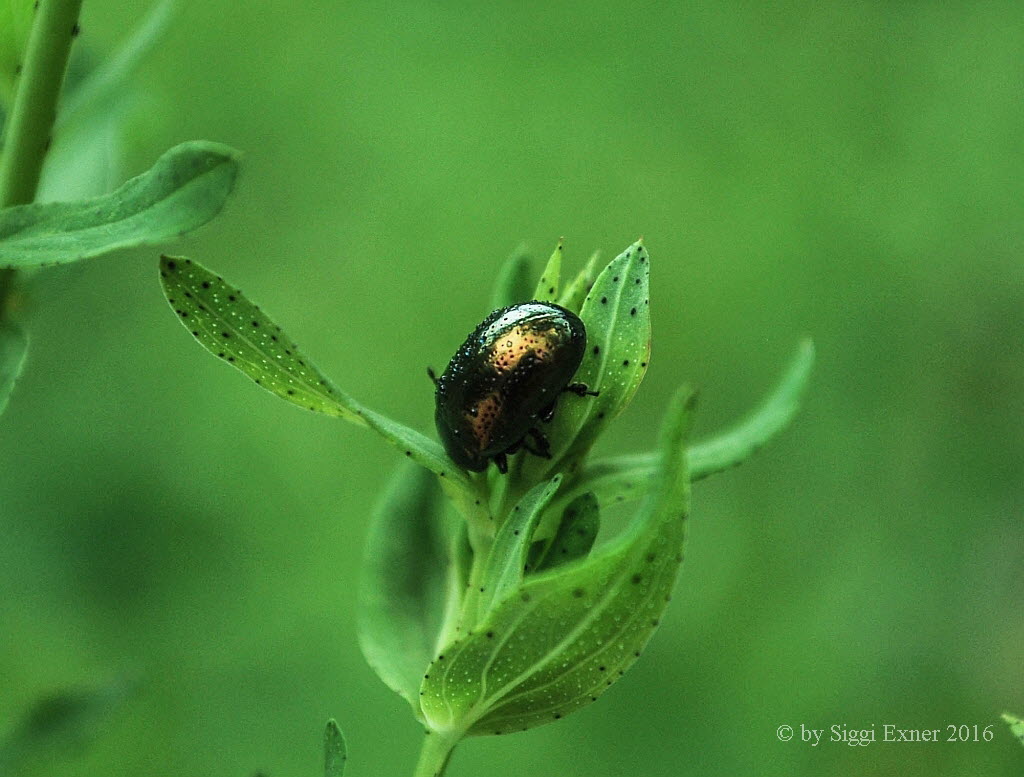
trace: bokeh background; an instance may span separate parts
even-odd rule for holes
[[[1019,3],[393,2],[183,3],[166,37],[133,78],[124,132],[110,132],[94,158],[116,164],[112,182],[143,170],[169,144],[202,136],[246,151],[237,192],[220,218],[173,248],[219,270],[261,304],[352,395],[432,434],[432,392],[423,367],[441,366],[484,313],[495,269],[522,240],[542,257],[565,235],[570,270],[599,248],[608,259],[642,234],[652,256],[653,364],[634,404],[602,443],[605,453],[649,448],[666,398],[684,380],[701,387],[700,435],[729,423],[762,396],[805,333],[814,336],[820,357],[803,413],[780,439],[745,466],[697,485],[687,558],[674,602],[641,662],[598,703],[556,724],[512,737],[470,740],[458,749],[449,775],[1012,775],[1024,770],[1024,754],[997,715],[1024,709],[1024,160],[1022,156],[1024,13]],[[410,775],[422,734],[405,707],[366,667],[355,643],[355,587],[368,514],[396,457],[370,433],[281,403],[195,346],[161,298],[153,249],[40,272],[29,289],[30,360],[0,426],[0,732],[13,728],[36,699],[63,688],[97,688],[129,677],[134,690],[88,745],[72,743],[39,761],[31,775],[317,775],[323,722],[335,715],[349,738],[351,775]],[[778,725],[863,728],[889,723],[910,729],[993,724],[993,742],[849,746],[777,741]],[[86,0],[78,62],[102,61],[146,13],[147,3]]]

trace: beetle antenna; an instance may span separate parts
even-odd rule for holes
[[[436,387],[438,383],[438,379],[432,367],[428,366],[427,369],[427,374]]]

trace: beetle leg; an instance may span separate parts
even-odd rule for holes
[[[495,464],[500,474],[506,474],[508,470],[507,457],[516,453],[522,447],[524,447],[524,440],[521,439],[514,443],[507,448],[502,453],[498,454],[493,457]]]
[[[550,458],[550,455],[545,456],[542,452],[538,450],[528,443],[524,442],[522,445],[522,448],[529,453],[535,456],[543,458]]]
[[[541,410],[538,414],[539,419],[544,423],[548,423],[553,420],[555,412],[556,403],[552,402],[551,404]]]
[[[505,454],[514,454],[520,447],[528,453],[546,460],[551,458],[551,452],[549,449],[548,438],[543,435],[539,429],[527,429],[526,434],[533,438],[537,447],[528,443],[524,437],[507,450]]]
[[[501,453],[494,456],[494,462],[500,474],[507,474],[508,470],[507,458],[505,453]]]
[[[539,457],[548,459],[552,458],[550,450],[550,444],[546,436],[537,427],[531,427],[528,432],[539,450],[535,450],[529,447],[530,452]]]
[[[591,396],[599,396],[599,392],[591,391],[587,385],[582,383],[571,383],[562,390],[573,393],[580,397]]]
[[[427,371],[428,376],[436,387],[438,383],[438,379],[432,367],[428,366]]]

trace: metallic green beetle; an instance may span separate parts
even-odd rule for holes
[[[567,390],[581,397],[598,395],[583,384],[570,383],[586,351],[586,332],[582,320],[573,312],[550,302],[531,301],[496,310],[477,326],[454,355],[440,378],[429,372],[436,385],[436,426],[447,453],[456,464],[470,471],[484,471],[492,458],[501,473],[507,472],[507,457],[521,447],[537,456],[551,458],[549,442],[536,424],[552,420],[559,394]]]

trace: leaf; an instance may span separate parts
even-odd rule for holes
[[[183,325],[204,348],[249,376],[262,388],[302,408],[341,418],[372,429],[414,461],[464,489],[470,488],[466,476],[447,456],[439,444],[419,433],[367,408],[339,389],[306,357],[275,322],[220,276],[186,258],[163,256],[160,261],[160,272],[164,293]]]
[[[24,332],[13,323],[0,321],[0,414],[4,413],[15,384],[22,371],[26,359],[28,340]]]
[[[694,445],[690,453],[691,465],[696,480],[738,465],[755,453],[775,436],[789,425],[799,409],[801,400],[809,380],[815,357],[813,341],[808,338],[801,342],[788,368],[775,388],[752,412],[733,427],[711,439]]]
[[[496,534],[488,556],[481,582],[483,591],[478,604],[480,614],[485,613],[501,602],[522,583],[531,541],[536,527],[544,511],[562,483],[562,475],[556,475],[549,481],[537,484],[515,505]]]
[[[524,465],[523,472],[527,482],[534,482],[556,471],[571,471],[575,461],[584,455],[599,435],[630,401],[646,371],[650,355],[649,278],[648,253],[638,241],[607,265],[598,277],[584,303],[580,314],[587,331],[587,347],[582,364],[573,379],[600,393],[597,397],[580,398],[570,395],[560,399],[554,419],[547,430],[552,446],[552,461],[532,458]]]
[[[509,257],[502,266],[496,278],[491,300],[491,311],[529,300],[532,287],[530,268],[530,256],[525,247],[520,245]]]
[[[691,480],[695,481],[741,464],[789,425],[797,413],[813,367],[815,353],[812,340],[808,339],[801,342],[787,369],[775,387],[753,411],[731,428],[711,439],[694,444],[688,451]],[[560,503],[586,491],[593,491],[603,503],[636,501],[646,493],[645,487],[655,471],[657,458],[653,453],[609,458],[586,464],[573,488],[559,498]]]
[[[616,456],[585,463],[574,486],[565,492],[554,505],[554,509],[567,506],[570,502],[587,493],[593,494],[598,501],[605,504],[638,502],[647,492],[647,487],[656,469],[658,457],[655,453]],[[691,480],[695,479],[691,468]]]
[[[403,463],[373,513],[366,545],[358,601],[358,637],[364,657],[385,684],[405,698],[412,706],[417,717],[422,718],[419,705],[419,688],[425,668],[436,653],[437,640],[445,609],[448,550],[442,511],[443,502],[437,480],[423,469]]]
[[[540,572],[588,556],[596,540],[600,525],[599,502],[591,491],[579,495],[568,504],[563,513],[554,536],[545,541],[535,542],[531,549],[528,567],[530,572]]]
[[[473,488],[465,473],[450,460],[440,444],[419,432],[363,406],[361,412],[368,426],[414,462],[447,480],[448,485],[462,494],[473,494]],[[455,498],[452,491],[448,491],[450,497]]]
[[[664,424],[660,448],[662,456],[651,494],[625,533],[586,559],[530,578],[471,633],[445,648],[443,657],[434,661],[423,682],[421,704],[429,727],[451,738],[463,734],[489,734],[520,730],[555,720],[597,699],[637,658],[659,622],[678,575],[688,510],[689,482],[684,442],[690,423],[692,397],[682,392],[674,398]]]
[[[9,734],[0,741],[0,775],[19,775],[28,764],[63,753],[70,747],[83,747],[99,736],[111,717],[125,702],[131,689],[125,682],[118,682],[102,687],[87,689],[65,689],[39,699]]]
[[[34,0],[0,0],[0,114],[12,104],[16,87],[16,81],[22,65],[33,16]]]
[[[19,268],[64,263],[97,256],[117,249],[165,242],[203,225],[220,211],[236,179],[238,152],[224,145],[203,141],[192,141],[178,145],[161,156],[150,170],[128,181],[112,193],[91,199],[65,203],[35,203],[0,210],[0,267]]]
[[[329,719],[327,723],[324,738],[324,758],[325,762],[324,777],[343,777],[347,755],[347,750],[344,737],[338,725],[334,719]]]
[[[288,401],[311,410],[337,416],[361,425],[367,425],[359,409],[354,409],[355,402],[331,385],[330,381],[299,351],[297,345],[264,313],[237,289],[230,286],[219,276],[186,258],[163,256],[160,261],[160,273],[165,296],[183,324],[204,348],[236,367],[265,389]]]
[[[588,357],[574,378],[601,392],[600,396],[587,406],[589,418],[603,423],[589,423],[588,435],[595,438],[600,430],[622,411],[632,398],[646,372],[651,346],[651,334],[649,310],[649,256],[639,240],[609,264],[598,277],[583,304],[580,315],[586,325],[588,337]]]
[[[595,251],[590,257],[583,269],[579,272],[565,289],[557,303],[574,312],[579,313],[585,298],[590,291],[595,281],[597,274],[596,270],[600,255],[600,251]]]
[[[543,301],[555,301],[558,297],[563,249],[563,243],[560,239],[557,245],[549,259],[535,290],[532,299]]]
[[[1002,716],[1003,720],[1009,725],[1011,732],[1023,745],[1024,743],[1024,719],[1019,718],[1008,713],[1003,713]]]

